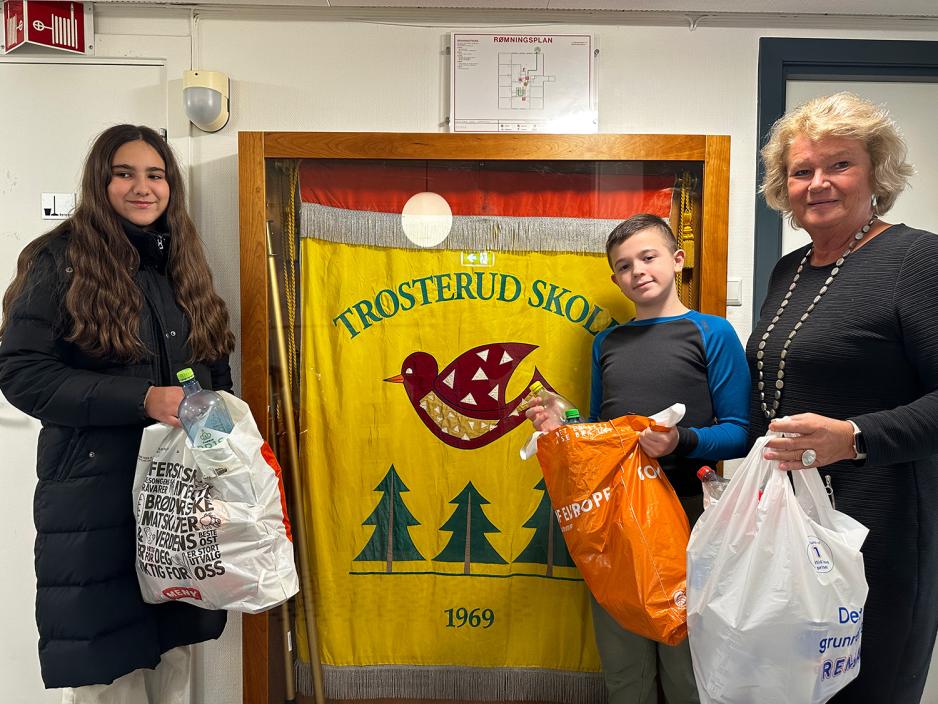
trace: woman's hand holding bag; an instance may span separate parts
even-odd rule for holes
[[[773,433],[757,441],[716,504],[702,515],[692,532],[687,551],[687,611],[689,640],[702,704],[823,704],[859,674],[863,606],[868,592],[860,549],[868,531],[862,524],[832,508],[816,468],[791,472],[791,477],[778,469],[778,462],[763,459],[764,445]]]

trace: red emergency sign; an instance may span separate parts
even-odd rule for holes
[[[92,37],[90,4],[81,2],[38,0],[3,0],[3,52],[8,53],[17,48],[26,44],[39,45],[81,54],[88,54],[91,42],[85,40]]]

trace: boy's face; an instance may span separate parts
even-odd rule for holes
[[[613,271],[611,279],[619,288],[635,305],[638,310],[660,306],[676,295],[675,284],[675,274],[683,269],[684,257],[684,250],[671,251],[665,236],[658,228],[650,227],[636,233],[610,251],[609,256]]]

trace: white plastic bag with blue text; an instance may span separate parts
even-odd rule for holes
[[[787,473],[778,470],[778,462],[762,459],[764,444],[771,435],[759,439],[717,502],[704,512],[692,531],[687,550],[687,622],[694,669],[702,704],[823,704],[859,674],[863,610],[868,590],[860,548],[869,530],[854,519],[833,509],[816,468]]]

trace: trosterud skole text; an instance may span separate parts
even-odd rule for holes
[[[543,279],[533,280],[527,289],[519,277],[509,273],[493,272],[447,272],[413,278],[382,289],[371,297],[359,300],[348,306],[332,319],[334,325],[353,338],[375,325],[416,308],[435,304],[460,301],[493,301],[499,303],[510,304],[522,301],[527,307],[565,318],[569,323],[581,326],[592,335],[617,323],[606,310],[584,295]]]

